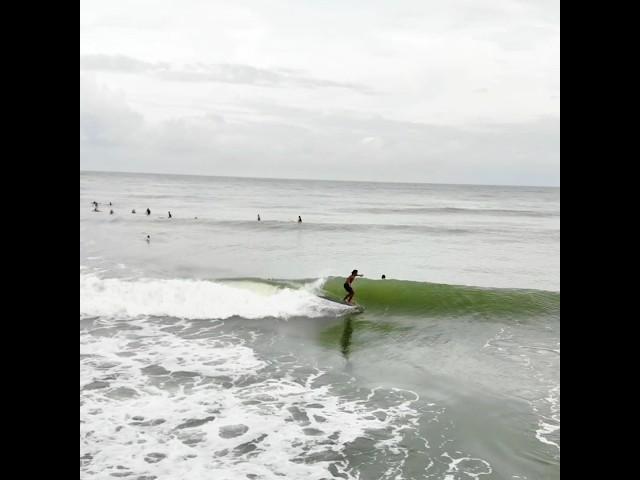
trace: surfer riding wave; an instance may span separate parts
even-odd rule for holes
[[[346,278],[344,285],[345,290],[349,293],[342,299],[349,305],[353,305],[352,300],[355,294],[355,292],[351,286],[354,280],[359,276],[363,277],[363,274],[358,274],[358,270],[356,269],[351,272],[351,275]]]

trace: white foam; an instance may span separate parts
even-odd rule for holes
[[[194,319],[223,319],[236,316],[252,319],[268,317],[287,318],[295,316],[318,317],[328,315],[338,315],[348,311],[348,307],[326,301],[314,295],[315,284],[303,289],[284,288],[258,282],[234,282],[226,283],[197,280],[175,279],[156,279],[126,280],[111,278],[104,279],[97,276],[80,273],[80,313],[87,315],[133,317],[143,315],[166,316]]]
[[[270,370],[262,375],[261,370],[269,365],[238,339],[227,335],[205,338],[187,338],[168,332],[162,324],[154,324],[145,319],[126,321],[126,329],[111,335],[81,334],[81,453],[85,459],[81,469],[83,478],[110,478],[110,474],[130,474],[132,479],[140,475],[180,479],[224,479],[247,478],[248,473],[264,479],[299,478],[314,480],[331,477],[330,464],[351,479],[359,478],[357,472],[348,472],[340,457],[346,445],[360,437],[366,437],[371,429],[390,429],[390,438],[377,443],[376,448],[392,451],[402,448],[402,430],[417,423],[417,413],[412,407],[417,395],[398,392],[398,401],[385,409],[386,419],[372,417],[368,401],[376,394],[387,396],[395,392],[373,390],[368,396],[346,399],[334,394],[329,385],[317,386],[313,382],[325,372],[313,369],[305,376],[284,372],[274,376]],[[247,428],[236,437],[226,438],[219,433],[226,427],[240,424]],[[202,424],[185,428],[180,426],[193,419],[209,419]],[[305,412],[303,421],[293,415],[294,408]],[[308,461],[315,455],[329,455],[326,460]],[[118,397],[113,394],[126,389],[130,396]],[[188,375],[175,383],[175,376],[182,372]],[[149,366],[159,369],[157,373],[142,370]],[[255,446],[252,451],[246,448],[252,440]],[[103,319],[101,324],[108,328],[110,322]],[[95,388],[96,381],[106,384]]]
[[[556,435],[554,434],[560,431],[560,386],[558,384],[549,390],[549,394],[544,399],[549,409],[549,415],[540,415],[538,409],[534,405],[534,411],[539,414],[538,423],[538,427],[536,430],[536,438],[542,443],[556,447],[560,452],[560,447],[559,443],[553,440],[560,434]]]
[[[481,475],[490,475],[493,471],[490,464],[485,460],[479,458],[467,457],[453,458],[449,453],[445,452],[441,456],[450,460],[448,470],[443,480],[454,480],[458,478],[456,474],[464,471],[465,477],[470,478],[479,479]]]
[[[528,372],[529,378],[536,380],[536,388],[526,393],[537,421],[535,436],[539,442],[554,447],[558,450],[554,457],[559,460],[560,446],[559,442],[560,422],[560,387],[556,378],[549,379],[550,374],[555,374],[560,353],[559,343],[557,343],[558,348],[551,348],[545,345],[527,344],[522,344],[520,340],[512,334],[506,332],[505,328],[500,328],[499,332],[485,343],[484,348],[493,348],[502,354],[511,362],[517,362],[522,368],[514,371]],[[559,357],[550,356],[549,352],[557,355]],[[517,353],[518,349],[528,353]],[[501,385],[507,385],[503,378]],[[532,356],[527,352],[533,352]]]

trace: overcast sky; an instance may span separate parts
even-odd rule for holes
[[[83,170],[124,171],[265,177],[559,186],[560,45],[559,36],[559,0],[383,0],[271,0],[267,1],[165,0],[80,0],[80,165]]]

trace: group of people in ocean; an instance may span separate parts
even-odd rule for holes
[[[91,204],[93,207],[93,212],[102,212],[99,209],[99,203],[95,201],[92,201]],[[115,213],[112,207],[112,202],[109,202],[108,205],[110,208],[109,214],[112,215]],[[151,216],[151,211],[148,207],[145,212],[147,216]],[[145,239],[147,243],[150,243],[150,237],[148,234]],[[168,217],[169,219],[173,218],[171,211],[168,211]],[[297,222],[302,224],[302,220],[301,216],[298,216]],[[262,220],[259,213],[257,216],[257,222]],[[135,209],[131,209],[131,214],[135,214],[137,213]],[[198,217],[194,217],[194,219],[198,220]]]
[[[93,212],[101,212],[98,207],[99,207],[99,203],[95,201],[91,202],[93,208]],[[147,216],[151,215],[151,210],[147,207],[146,212]],[[168,211],[168,219],[173,218],[171,211]],[[302,223],[302,219],[301,216],[298,216],[297,223]],[[257,222],[262,220],[259,213],[257,216]],[[131,209],[131,214],[135,214],[137,213],[135,209]],[[112,215],[116,212],[111,208],[110,209],[110,214]],[[109,202],[108,207],[112,207],[112,202]],[[198,216],[193,218],[198,219]]]
[[[98,207],[99,207],[99,203],[95,201],[91,202],[91,203],[93,207],[94,207],[93,212],[101,212]],[[146,214],[147,216],[151,215],[151,211],[148,207],[146,210]],[[112,215],[115,213],[113,209],[111,208],[109,213]],[[136,214],[136,210],[132,208],[131,214]],[[168,218],[172,218],[171,212],[169,210],[168,214]],[[112,202],[109,202],[108,207],[112,207]]]

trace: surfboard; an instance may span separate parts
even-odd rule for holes
[[[352,308],[354,311],[360,313],[365,311],[364,307],[360,305],[356,304],[349,304],[343,301],[334,299],[327,297],[328,296],[319,295],[319,297],[325,300]]]

